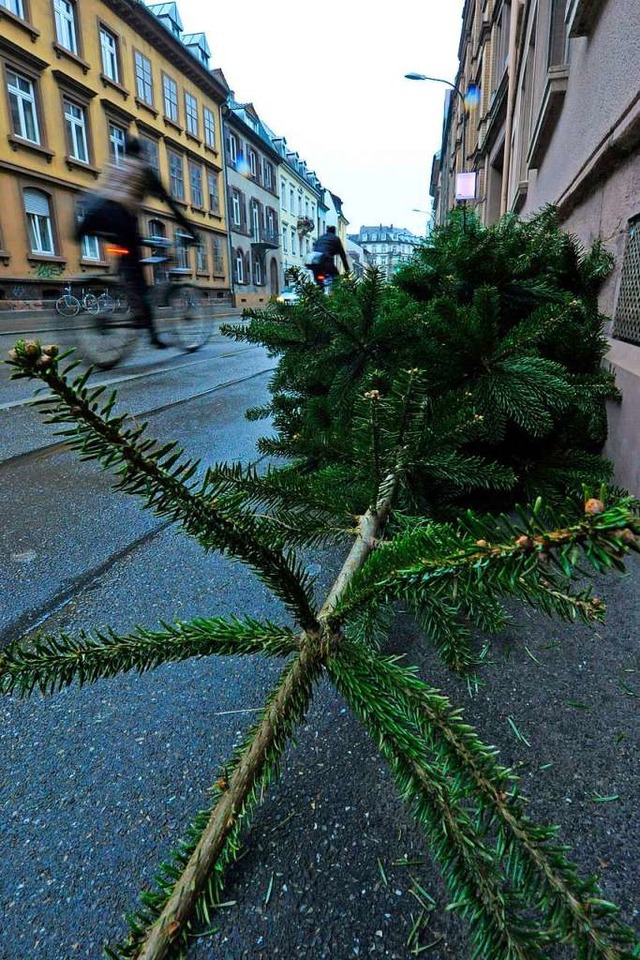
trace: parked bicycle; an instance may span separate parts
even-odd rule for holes
[[[175,248],[171,241],[161,237],[150,237],[142,240],[143,245],[151,248],[151,255],[139,262],[156,267],[166,263],[163,276],[149,289],[156,331],[165,343],[176,346],[188,352],[194,352],[207,343],[214,332],[208,297],[205,291],[195,283],[180,279],[191,272],[176,265]],[[109,369],[122,360],[133,348],[142,329],[137,319],[136,294],[130,289],[124,272],[121,268],[121,258],[129,252],[118,246],[107,246],[107,252],[116,257],[116,271],[99,278],[107,287],[107,292],[98,297],[98,309],[87,324],[78,329],[82,352],[93,364],[103,369]],[[178,246],[185,242],[177,235]]]
[[[56,302],[55,307],[59,315],[66,317],[74,317],[82,310],[86,311],[91,314],[96,314],[99,310],[99,297],[94,294],[83,289],[79,298],[73,294],[71,284],[67,283],[64,288],[64,294],[60,296]]]

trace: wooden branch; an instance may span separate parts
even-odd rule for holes
[[[300,708],[301,692],[307,687],[307,707],[313,683],[321,674],[323,658],[319,644],[312,645],[309,641],[298,655],[274,698],[268,706],[254,738],[246,750],[229,781],[228,787],[216,805],[199,842],[158,919],[151,928],[137,956],[137,960],[164,960],[194,912],[197,901],[235,823],[237,813],[243,809],[246,800],[264,768],[269,751],[277,747],[281,721]]]
[[[269,750],[278,746],[279,722],[300,710],[300,696],[306,685],[308,702],[313,684],[320,674],[333,645],[339,638],[333,636],[328,620],[341,595],[374,548],[391,509],[392,493],[360,517],[356,539],[322,607],[315,631],[302,631],[300,638],[300,651],[278,691],[268,706],[256,733],[230,778],[227,789],[213,810],[208,824],[160,916],[150,929],[135,960],[164,960],[194,912],[198,899],[234,825],[237,812],[241,810],[263,771]]]

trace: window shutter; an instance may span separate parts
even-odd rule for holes
[[[24,194],[25,213],[34,215],[48,217],[50,213],[49,208],[49,201],[47,195],[40,191],[31,189],[25,189]]]

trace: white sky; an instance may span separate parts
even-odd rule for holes
[[[404,73],[413,71],[453,81],[455,77],[463,0],[319,0],[316,4],[298,0],[250,0],[204,3],[200,0],[176,0],[186,32],[205,32],[212,52],[211,67],[220,67],[239,102],[251,101],[264,121],[315,170],[323,185],[342,198],[349,232],[356,232],[362,224],[392,223],[424,235],[426,215],[412,212],[412,208],[430,209],[429,184],[432,156],[440,148],[445,84],[404,80]]]

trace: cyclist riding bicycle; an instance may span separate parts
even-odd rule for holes
[[[342,242],[336,234],[336,226],[328,226],[325,233],[314,242],[313,249],[314,253],[322,255],[315,259],[311,266],[315,281],[320,286],[326,289],[330,289],[332,283],[339,271],[335,264],[335,257],[340,256],[345,273],[349,273],[349,266],[347,258]]]
[[[140,253],[141,239],[138,224],[138,213],[146,195],[153,195],[167,204],[186,234],[196,241],[196,232],[164,187],[158,176],[145,158],[141,143],[137,138],[127,135],[125,142],[125,153],[119,164],[110,163],[104,170],[96,188],[96,197],[89,205],[85,216],[75,230],[75,238],[79,243],[85,235],[105,235],[114,240],[122,249],[121,265],[128,285],[133,293],[136,306],[137,324],[149,330],[151,343],[159,349],[167,346],[157,335]]]

